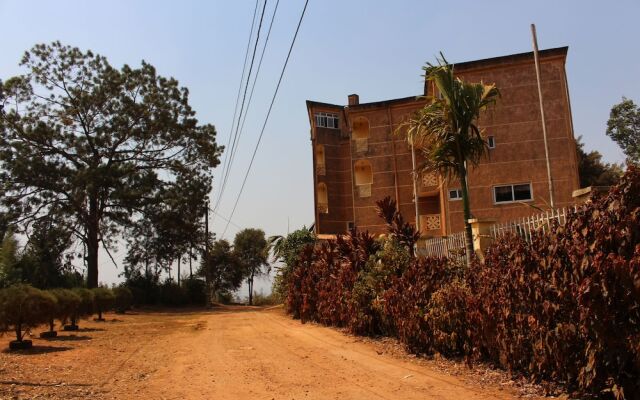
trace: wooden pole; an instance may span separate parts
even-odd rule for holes
[[[547,137],[545,117],[543,103],[543,97],[541,85],[541,78],[539,60],[537,38],[535,24],[531,24],[532,39],[533,41],[534,57],[536,74],[540,108],[545,152],[545,157],[547,169],[549,192],[549,196],[551,208],[555,208],[553,189],[553,183],[549,157],[549,151]]]
[[[418,199],[417,184],[417,178],[416,163],[415,150],[413,142],[413,137],[410,142],[411,146],[412,162],[412,166],[414,174],[413,181],[413,191],[415,207],[415,219],[416,217],[415,223],[416,229],[420,232],[419,209]]]

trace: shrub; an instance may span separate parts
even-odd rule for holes
[[[23,342],[24,335],[28,330],[48,321],[49,317],[56,306],[56,300],[51,294],[29,286],[30,285],[16,285],[0,290],[0,330],[5,331],[13,329],[15,333],[17,342]]]
[[[111,309],[115,302],[116,298],[114,294],[110,289],[103,287],[100,287],[92,289],[93,295],[94,310],[98,315],[97,321],[104,321],[102,313],[107,311]]]
[[[185,306],[188,302],[188,297],[186,291],[176,283],[171,280],[166,280],[160,287],[160,295],[159,300],[162,305],[169,306]]]
[[[124,313],[128,310],[130,310],[132,305],[133,299],[133,295],[130,289],[126,287],[116,287],[112,289],[114,297],[115,295],[114,304],[115,311],[119,313]]]
[[[52,309],[49,318],[49,332],[54,332],[54,320],[57,319],[63,323],[72,316],[79,306],[81,302],[81,299],[79,295],[73,291],[68,289],[53,289],[48,291],[56,300],[56,307]]]
[[[432,338],[432,347],[433,351],[449,356],[461,356],[470,354],[471,348],[470,335],[467,312],[467,306],[470,300],[471,292],[465,281],[460,279],[453,279],[452,281],[442,286],[433,293],[427,306],[424,318],[427,326],[427,330],[431,332]]]
[[[80,302],[74,313],[70,316],[71,321],[70,329],[77,328],[77,324],[80,318],[84,316],[88,316],[93,313],[94,303],[94,294],[91,290],[84,288],[75,288],[71,290],[80,298]]]
[[[182,281],[182,287],[186,293],[187,303],[194,305],[206,305],[206,284],[204,280],[199,278],[187,278]]]

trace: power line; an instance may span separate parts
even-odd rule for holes
[[[234,114],[232,120],[232,124],[230,128],[228,140],[225,149],[229,149],[229,145],[231,144],[231,139],[233,135],[234,128],[237,114],[240,97],[242,90],[250,47],[252,40],[253,34],[259,2],[259,0],[256,0],[248,41],[243,64],[243,68],[240,81],[234,110]],[[221,177],[223,177],[227,168],[228,159],[230,158],[227,151],[225,151],[222,172]],[[217,209],[217,206],[220,200],[221,195],[222,191],[221,191],[218,197],[215,208]]]
[[[236,209],[244,188],[262,138],[279,89],[295,43],[302,22],[306,11],[309,0],[306,0],[291,44],[284,64],[275,90],[263,124],[261,130],[260,134],[252,155],[251,160],[244,177],[240,190],[236,199],[231,213],[229,219],[233,218]],[[227,223],[221,237],[224,237],[230,223]]]
[[[211,210],[215,215],[239,229],[243,229],[241,227],[229,219],[225,217],[221,214],[213,210]]]
[[[240,128],[240,134],[242,134],[248,113],[249,106],[251,102],[255,88],[257,79],[260,71],[263,59],[269,39],[271,31],[277,10],[278,6],[280,0],[277,0],[271,20],[265,41],[263,47],[258,65],[252,86],[248,102],[247,108],[247,112],[244,114]],[[234,151],[234,158],[236,153]]]
[[[247,92],[252,72],[256,54],[260,36],[261,29],[266,8],[267,0],[265,0],[263,5],[255,42],[251,59],[250,66],[246,81],[239,114],[237,119],[236,128],[231,147],[231,151],[228,156],[229,160],[226,171],[226,175],[224,175],[222,185],[221,187],[219,200],[214,209],[218,208],[229,177],[235,155],[241,134],[239,130],[240,124],[243,114]]]

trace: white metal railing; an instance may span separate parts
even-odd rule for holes
[[[438,237],[427,239],[422,246],[418,246],[418,252],[427,256],[440,257],[445,257],[457,260],[462,262],[466,260],[465,249],[466,233],[463,231],[448,236]]]
[[[505,223],[496,224],[490,227],[490,233],[492,237],[497,238],[509,234],[518,235],[530,243],[533,233],[540,230],[544,233],[549,232],[553,224],[564,225],[567,219],[567,215],[571,212],[576,211],[577,207],[572,207],[553,210],[521,218]]]

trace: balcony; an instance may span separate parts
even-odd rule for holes
[[[438,174],[435,172],[421,174],[418,183],[418,195],[422,197],[434,196],[439,194],[440,184]]]
[[[371,189],[372,185],[370,184],[360,184],[362,185],[357,185],[357,189],[358,195],[361,198],[366,198],[371,197]]]
[[[426,214],[419,216],[420,227],[421,233],[425,235],[436,236],[440,236],[441,234],[442,227],[440,214]]]

